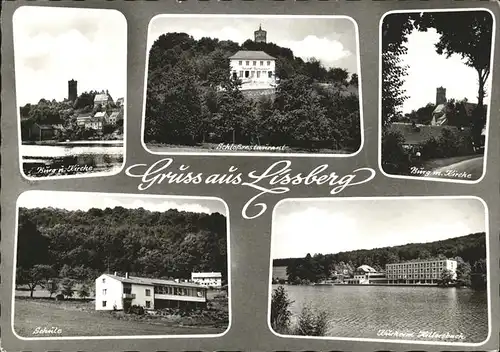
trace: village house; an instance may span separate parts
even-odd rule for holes
[[[96,112],[94,116],[94,119],[98,119],[104,123],[109,123],[109,121],[110,115],[106,112],[108,111],[99,111],[101,112]]]
[[[91,114],[82,114],[78,116],[77,117],[77,125],[81,127],[83,127],[87,129],[92,129],[97,131],[101,131],[103,127],[104,119],[101,117],[92,116]]]
[[[159,309],[173,307],[205,305],[207,301],[207,287],[193,283],[129,276],[127,272],[123,277],[119,277],[115,271],[114,275],[110,274],[104,274],[98,277],[95,281],[95,310],[124,310],[124,304],[140,306],[147,310]]]
[[[118,110],[112,111],[107,120],[108,123],[111,124],[115,125],[118,121],[123,119],[123,110],[119,109],[121,110]]]
[[[218,272],[193,272],[191,275],[191,280],[197,284],[209,287],[220,288],[222,287],[222,273]]]
[[[39,141],[46,140],[50,140],[56,137],[57,131],[52,125],[46,125],[35,123],[28,129],[28,139],[31,140],[35,140]]]
[[[274,89],[276,86],[276,75],[275,77],[276,62],[275,58],[262,51],[250,51],[242,50],[229,57],[230,63],[230,73],[232,78],[241,80],[242,83],[241,90],[262,89]]]
[[[373,268],[367,265],[362,265],[356,269],[354,273],[353,278],[346,279],[347,284],[378,284],[387,283],[386,275],[382,272],[379,272]]]
[[[103,107],[107,106],[108,104],[113,103],[113,100],[108,91],[106,90],[107,91],[103,91],[100,93],[95,95],[94,100],[94,107],[96,107],[99,105],[101,105]]]
[[[116,101],[116,106],[118,107],[122,107],[124,104],[124,98],[122,97],[123,98],[118,98]]]

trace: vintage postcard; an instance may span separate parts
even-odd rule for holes
[[[456,182],[478,182],[485,173],[492,80],[492,68],[495,39],[495,20],[491,11],[483,9],[460,10],[394,11],[386,14],[381,21],[380,34],[381,56],[381,170],[389,176],[434,179]]]
[[[345,16],[177,16],[165,15],[154,17],[149,26],[143,138],[147,150],[158,154],[215,152],[219,153],[273,154],[308,153],[352,155],[360,150],[362,143],[362,120],[360,90],[360,66],[357,25],[353,19]]]
[[[371,341],[382,340],[443,343],[466,345],[479,344],[488,339],[490,319],[487,264],[488,232],[488,217],[485,202],[475,197],[424,197],[324,199],[292,199],[281,202],[274,210],[271,255],[272,262],[269,324],[273,331],[281,336],[297,337],[336,338]]]
[[[112,175],[120,171],[124,161],[124,127],[126,102],[127,24],[122,14],[115,10],[38,7],[20,7],[13,16],[14,51],[16,82],[16,96],[19,124],[19,151],[22,175],[31,179]]]
[[[176,336],[221,335],[229,328],[229,312],[228,231],[227,207],[222,201],[212,198],[199,198],[46,191],[27,191],[18,198],[18,220],[13,312],[13,329],[19,337],[28,339],[109,336],[114,338],[146,335]]]

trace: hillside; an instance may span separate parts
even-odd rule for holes
[[[210,215],[172,210],[164,212],[154,212],[142,209],[126,209],[122,207],[116,207],[112,209],[91,209],[87,211],[71,211],[49,208],[19,209],[18,252],[18,268],[28,269],[41,264],[50,266],[56,275],[83,280],[93,279],[105,271],[128,272],[132,275],[161,278],[178,278],[189,279],[192,271],[220,271],[223,275],[223,279],[227,279],[227,233],[225,216],[215,213]]]
[[[149,57],[144,142],[151,143],[187,145],[199,145],[203,143],[233,143],[281,146],[286,145],[292,148],[310,149],[325,148],[333,150],[355,151],[359,148],[360,142],[358,79],[356,74],[352,74],[341,68],[325,68],[320,61],[312,59],[306,62],[295,56],[290,49],[280,47],[272,43],[257,43],[247,41],[241,45],[234,42],[208,38],[197,40],[185,33],[167,33],[159,37],[152,46]],[[263,51],[276,58],[276,77],[279,81],[275,94],[257,99],[245,97],[241,90],[241,80],[231,78],[230,72],[229,57],[239,50],[254,50]]]

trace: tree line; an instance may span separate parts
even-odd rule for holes
[[[308,254],[303,258],[286,258],[273,260],[273,266],[286,266],[289,283],[315,283],[341,274],[343,275],[352,276],[357,268],[362,265],[368,265],[379,271],[384,271],[387,264],[420,260],[443,259],[457,259],[457,267],[458,283],[467,286],[471,286],[471,280],[476,280],[477,287],[485,284],[487,268],[486,255],[486,234],[483,232],[435,242],[410,244],[400,246],[379,248],[368,250],[359,250],[329,254]]]
[[[197,40],[185,33],[168,33],[160,36],[152,46],[149,57],[144,139],[146,143],[197,145],[204,143],[232,143],[286,146],[302,149],[328,148],[334,150],[356,151],[360,145],[359,99],[357,94],[358,76],[340,68],[326,69],[316,58],[306,62],[294,56],[292,51],[272,43],[256,43],[250,40],[240,45],[234,42],[208,38]],[[263,95],[258,98],[250,98],[241,91],[241,81],[231,77],[229,57],[239,50],[261,50],[276,58],[276,73],[279,83],[273,95]]]
[[[222,272],[223,280],[227,280],[227,240],[226,217],[218,213],[206,214],[178,211],[174,209],[163,212],[155,212],[142,209],[128,209],[120,207],[102,209],[93,208],[86,211],[72,211],[50,208],[19,209],[16,285],[27,285],[32,292],[38,286],[47,286],[50,279],[72,288],[70,281],[93,285],[94,280],[104,272],[117,272],[146,277],[173,279],[190,279],[192,271],[213,271]]]

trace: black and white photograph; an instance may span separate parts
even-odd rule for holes
[[[23,339],[48,339],[72,337],[123,337],[158,336],[167,337],[220,336],[228,330],[230,321],[228,247],[228,212],[225,202],[215,198],[177,197],[50,191],[27,191],[18,198],[18,219],[14,294],[12,323],[14,332]]]
[[[323,199],[287,199],[276,206],[272,224],[269,321],[271,330],[280,336],[352,340],[467,345],[483,343],[489,336],[490,326],[487,262],[487,207],[481,199],[474,197],[378,197],[373,198]]]
[[[23,175],[29,179],[113,175],[121,170],[124,160],[124,123],[126,119],[127,25],[125,17],[117,10],[24,6],[15,11],[13,18],[14,50],[17,108],[18,107],[21,168]]]
[[[452,182],[480,182],[486,166],[485,154],[487,150],[489,110],[490,101],[495,25],[493,14],[489,10],[479,9],[459,10],[436,10],[420,12],[391,12],[385,15],[381,21],[381,168],[384,173],[401,177],[424,178]]]
[[[155,154],[202,154],[207,153],[268,155],[311,154],[349,156],[358,153],[362,144],[362,114],[360,106],[360,65],[357,24],[352,18],[344,16],[306,16],[160,15],[152,19],[149,26],[143,130],[143,141],[146,149]]]

